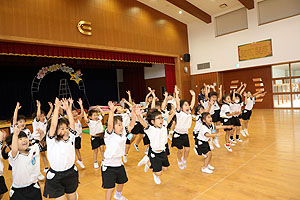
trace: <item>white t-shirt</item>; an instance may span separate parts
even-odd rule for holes
[[[210,115],[213,115],[214,114],[216,110],[220,110],[220,108],[217,102],[214,102],[214,103],[211,107],[209,111]],[[207,108],[209,104],[209,100],[205,101],[204,100],[203,106],[205,110]]]
[[[241,112],[241,109],[243,105],[243,101],[242,103],[234,103],[230,105],[230,108],[231,112]],[[234,115],[234,117],[237,117],[239,115]]]
[[[229,118],[227,119],[232,118],[232,116],[228,116],[225,114],[229,113],[233,113],[232,112],[230,108],[230,104],[224,103],[221,108],[220,115],[221,118]]]
[[[76,137],[81,137],[82,131],[82,125],[80,120],[78,118],[75,122],[75,125]]]
[[[203,141],[207,141],[211,138],[210,137],[206,137],[205,134],[210,134],[213,132],[211,131],[215,129],[215,127],[213,125],[209,126],[208,126],[205,124],[202,125],[204,126],[201,126],[197,139]]]
[[[253,97],[252,98],[250,97],[246,99],[246,104],[245,109],[250,111],[251,110],[253,109],[253,105],[255,104],[255,99],[257,98]]]
[[[32,135],[30,130],[26,127],[22,130],[21,131],[25,132],[27,136],[30,141],[32,140]],[[10,128],[10,132],[12,135],[13,131],[13,125],[11,125]]]
[[[200,131],[200,127],[201,128],[203,124],[201,118],[202,118],[201,115],[196,115],[198,116],[195,116],[196,123],[193,131],[196,132]]]
[[[107,129],[106,130],[104,136],[104,140],[106,147],[106,151],[105,149],[104,156],[103,165],[107,166],[111,166],[116,167],[123,165],[122,158],[125,154],[125,150],[127,135],[129,133],[127,128],[126,126],[123,130],[123,131],[122,135],[117,135],[113,130],[112,133],[109,133]]]
[[[103,119],[102,115],[99,115],[99,119],[97,121],[91,120],[89,120],[88,125],[90,130],[90,134],[91,136],[95,136],[100,133],[103,133],[104,131],[104,130],[101,120]]]
[[[40,157],[39,153],[40,151],[39,146],[40,145],[36,144],[34,145],[29,147],[30,150],[28,155],[25,155],[18,152],[15,158],[12,157],[12,151],[9,152],[9,163],[12,167],[12,175],[13,181],[12,186],[16,188],[21,188],[26,187],[38,181],[37,177],[40,175]]]
[[[48,123],[46,117],[45,120],[43,122],[39,121],[35,118],[34,119],[32,123],[33,131],[32,136],[31,134],[32,139],[36,140],[40,140],[40,135],[37,130],[38,129],[40,129],[46,134],[47,127]]]
[[[188,130],[191,126],[192,122],[192,117],[191,112],[190,110],[188,114],[184,113],[186,112],[180,111],[176,111],[176,121],[175,132],[176,132],[180,134],[188,134]]]
[[[159,153],[165,150],[166,148],[166,146],[165,146],[168,141],[168,132],[166,127],[164,126],[162,126],[162,128],[155,127],[151,125],[148,125],[148,127],[144,129],[144,131],[147,135],[150,141],[150,145],[152,149],[152,151]]]
[[[173,105],[176,110],[177,105],[176,104],[176,100],[173,98],[172,100],[168,100],[167,104],[168,103],[174,104]]]
[[[67,141],[61,140],[57,141],[54,137],[52,138],[51,138],[47,136],[46,140],[47,146],[47,157],[50,164],[50,167],[55,171],[64,171],[69,169],[74,165],[75,159],[75,139],[76,131],[69,129],[69,138]]]

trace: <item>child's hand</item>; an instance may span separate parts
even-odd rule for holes
[[[37,130],[40,135],[40,139],[41,139],[45,136],[45,132],[41,129],[37,129]]]
[[[130,97],[131,93],[130,90],[126,91],[126,92]]]
[[[6,136],[6,132],[4,130],[0,130],[0,141],[3,141]]]
[[[109,107],[112,112],[114,112],[116,108],[116,107],[111,100],[110,102],[109,100],[108,105]]]
[[[52,102],[48,102],[48,103],[51,109],[52,107],[53,109],[53,105]]]
[[[190,90],[190,94],[193,96],[195,96],[195,94],[194,90]]]
[[[55,102],[55,106],[61,107],[62,102],[56,97]]]
[[[222,89],[222,85],[220,85],[219,90],[220,92]]]
[[[143,113],[141,112],[140,108],[136,108],[134,109],[133,109],[136,115],[139,116]]]
[[[63,110],[67,111],[69,107],[69,103],[67,99],[63,98],[61,101],[61,105],[62,109],[65,109]]]
[[[15,109],[18,110],[20,110],[22,106],[21,107],[19,102],[17,102],[16,107]]]
[[[37,106],[37,107],[41,107],[41,104],[39,100],[36,100]]]
[[[72,107],[74,100],[71,98],[68,99],[69,105],[69,107]]]
[[[148,89],[152,94],[152,90],[151,87],[148,87]]]
[[[13,128],[13,134],[16,136],[18,136],[21,130],[16,124]]]
[[[83,104],[82,99],[80,97],[79,100],[77,102],[81,107]]]
[[[164,97],[167,98],[168,96],[168,92],[166,90],[164,93]]]
[[[121,102],[126,102],[126,100],[127,99],[123,98],[122,97]]]

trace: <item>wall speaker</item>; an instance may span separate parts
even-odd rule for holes
[[[184,62],[190,62],[190,54],[184,54]]]

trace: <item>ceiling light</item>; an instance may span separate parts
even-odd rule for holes
[[[182,14],[182,11],[181,10],[177,13]]]
[[[225,3],[222,4],[218,6],[221,8],[225,8],[229,6]]]

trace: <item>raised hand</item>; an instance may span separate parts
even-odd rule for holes
[[[141,110],[139,109],[141,108],[137,108],[137,107],[133,109],[136,115],[138,116],[142,114]]]
[[[131,94],[130,90],[129,90],[125,92],[129,95],[131,95]]]
[[[41,105],[40,101],[38,100],[36,100],[37,107],[40,107]]]
[[[72,107],[74,100],[71,98],[68,99],[69,105],[69,107]]]
[[[51,109],[52,107],[53,109],[53,105],[52,102],[48,102],[48,103]]]
[[[79,100],[77,102],[81,107],[83,104],[82,99],[80,97]]]
[[[191,90],[189,91],[192,96],[195,96],[195,94],[194,90]]]
[[[219,90],[220,92],[222,89],[222,85],[220,85]]]
[[[166,90],[164,93],[164,97],[167,98],[168,96],[168,92]]]
[[[115,111],[117,107],[116,107],[111,100],[110,102],[109,100],[108,105],[110,109],[110,110],[114,112]]]
[[[17,102],[15,109],[18,110],[20,110],[22,106],[21,106],[19,102]]]
[[[69,103],[67,99],[65,98],[64,97],[61,101],[61,105],[62,109],[67,110],[68,110],[69,106]]]
[[[152,94],[152,90],[151,87],[148,87],[148,89]]]
[[[13,128],[13,134],[16,136],[18,136],[21,130],[18,126],[19,125],[15,125]]]

